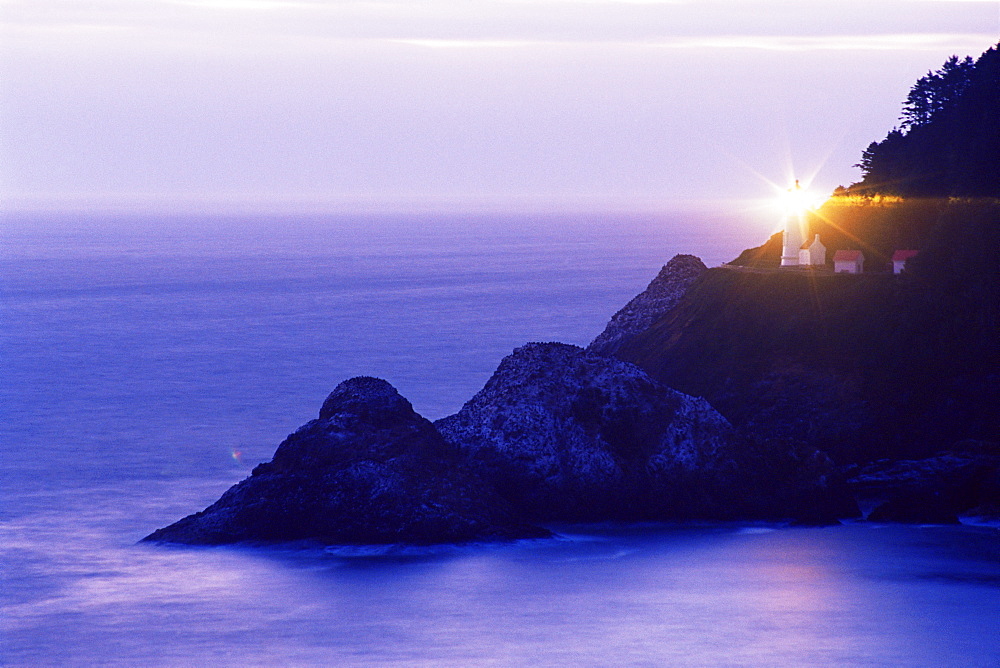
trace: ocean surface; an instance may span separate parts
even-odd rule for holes
[[[5,215],[0,228],[0,665],[29,666],[568,665],[573,666],[1000,666],[1000,530],[989,526],[910,527],[857,524],[819,529],[755,525],[564,526],[555,540],[439,548],[188,548],[135,545],[145,535],[209,504],[272,453],[283,437],[316,415],[325,397],[340,381],[357,374],[385,377],[430,420],[453,413],[484,384],[502,357],[524,342],[553,340],[583,345],[678,252],[691,253],[716,266],[767,237],[767,225],[741,214],[692,212],[667,215],[245,216]]]

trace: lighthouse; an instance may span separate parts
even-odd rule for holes
[[[799,265],[799,252],[804,243],[805,237],[806,216],[802,190],[798,180],[796,180],[794,188],[789,189],[786,202],[781,263],[782,267]]]

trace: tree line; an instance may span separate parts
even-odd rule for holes
[[[1000,197],[1000,42],[976,59],[951,56],[938,71],[930,71],[915,83],[904,101],[900,123],[881,142],[873,142],[865,149],[857,166],[862,170],[862,179],[846,188],[838,188],[834,195],[925,197]]]

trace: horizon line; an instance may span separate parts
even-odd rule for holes
[[[383,198],[300,198],[278,197],[253,199],[235,198],[196,198],[152,197],[95,198],[91,197],[44,197],[8,198],[0,203],[0,216],[49,215],[244,215],[251,214],[274,215],[341,215],[470,214],[574,214],[625,213],[648,214],[666,212],[727,209],[732,210],[756,205],[768,197],[718,197],[708,198],[565,196],[514,196]]]

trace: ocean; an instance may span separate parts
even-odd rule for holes
[[[693,253],[713,267],[764,241],[770,227],[750,214],[691,211],[655,215],[339,215],[179,216],[7,214],[0,226],[0,666],[47,666],[580,665],[773,666],[1000,666],[1000,530],[989,526],[911,527],[856,524],[819,529],[755,525],[564,526],[553,540],[437,548],[185,548],[135,544],[143,536],[209,504],[272,453],[283,437],[316,415],[326,395],[342,380],[359,374],[386,378],[430,420],[453,413],[483,385],[503,356],[530,340],[587,344],[675,253]]]

